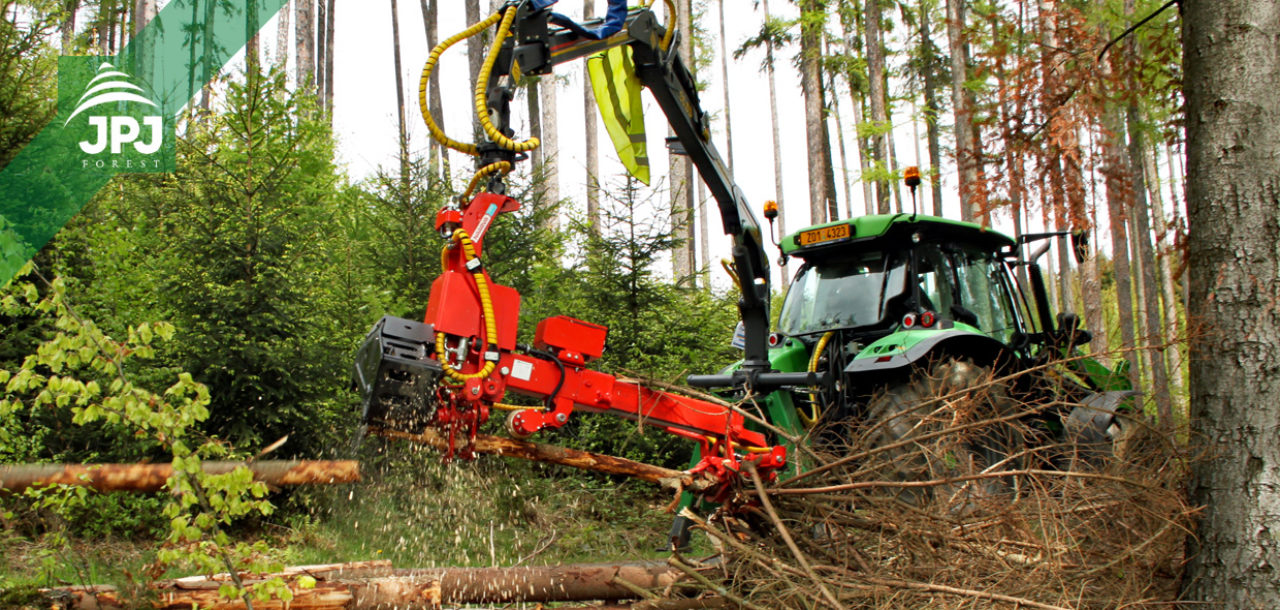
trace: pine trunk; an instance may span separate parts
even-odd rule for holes
[[[1124,149],[1122,120],[1117,108],[1108,108],[1103,115],[1103,136],[1104,172],[1109,223],[1111,234],[1112,257],[1116,290],[1122,357],[1130,360],[1129,378],[1136,390],[1139,386],[1138,364],[1134,354],[1134,314],[1131,279],[1133,275],[1129,255],[1127,196],[1128,185],[1126,179],[1128,172]]]
[[[1161,293],[1164,319],[1165,339],[1168,345],[1167,352],[1167,365],[1170,381],[1169,385],[1171,393],[1178,395],[1183,385],[1181,369],[1182,363],[1180,344],[1181,325],[1178,317],[1176,289],[1171,260],[1176,255],[1176,251],[1169,242],[1169,227],[1166,223],[1163,198],[1159,187],[1160,181],[1155,149],[1151,149],[1144,157],[1144,164],[1156,232],[1155,248],[1159,268],[1157,276]],[[1176,407],[1177,400],[1174,400],[1176,411],[1175,416],[1185,416],[1185,412]]]
[[[434,49],[438,43],[438,10],[439,0],[420,0],[421,10],[423,17],[428,50]],[[443,145],[432,139],[429,143],[431,176],[443,176],[445,183],[449,181],[447,150]],[[444,124],[444,120],[439,77],[430,80],[428,87],[428,110],[439,124]]]
[[[891,212],[889,181],[887,177],[889,155],[886,131],[888,125],[887,108],[887,97],[884,85],[885,62],[883,36],[881,30],[882,18],[879,0],[866,0],[865,7],[866,54],[867,60],[871,119],[875,179],[875,198],[877,214],[886,214]]]
[[[409,197],[409,166],[408,141],[405,106],[398,19],[398,5],[397,0],[390,0],[391,19],[393,34],[393,65],[395,72],[395,93],[397,105],[398,149],[399,172],[401,187],[400,196]],[[325,0],[320,0],[322,8]]]
[[[724,104],[724,128],[726,143],[726,165],[731,178],[734,173],[734,151],[732,134],[730,80],[727,64],[728,60],[727,41],[725,29],[725,0],[720,0],[718,4],[719,12],[719,28],[720,64],[723,81],[722,85]]]
[[[488,36],[482,34],[466,39],[466,45],[468,60],[469,87],[466,99],[471,100],[471,95],[475,90],[480,70],[482,66]],[[481,21],[479,0],[465,0],[464,14],[468,26]],[[481,140],[483,132],[478,120],[473,115],[473,133],[477,142]],[[433,3],[441,1],[433,0]]]
[[[1136,98],[1131,97],[1125,114],[1129,135],[1129,163],[1134,182],[1131,189],[1134,198],[1132,212],[1134,225],[1133,245],[1141,263],[1140,286],[1143,299],[1142,305],[1144,341],[1148,346],[1150,385],[1154,393],[1158,416],[1163,427],[1171,431],[1175,425],[1163,345],[1166,341],[1160,322],[1160,296],[1156,289],[1154,248],[1151,242],[1146,183],[1144,176],[1145,147]],[[1131,93],[1137,93],[1138,46],[1136,37],[1131,37],[1125,42],[1129,63],[1126,69],[1128,88]],[[1124,7],[1126,14],[1132,17],[1134,12],[1134,0],[1125,0]]]
[[[1192,465],[1191,503],[1204,508],[1195,535],[1190,536],[1185,591],[1189,599],[1227,608],[1280,608],[1280,440],[1280,384],[1275,383],[1280,366],[1280,321],[1276,303],[1280,301],[1280,265],[1275,244],[1280,243],[1280,105],[1280,65],[1276,61],[1276,41],[1280,39],[1280,3],[1239,0],[1191,0],[1183,3],[1184,87],[1186,104],[1188,205],[1191,308],[1187,316],[1203,324],[1209,334],[1195,344],[1196,354],[1191,360],[1192,437],[1217,443]]]
[[[540,84],[539,91],[541,98],[542,124],[541,147],[543,164],[545,204],[552,206],[557,205],[560,199],[558,160],[557,88],[554,76],[548,74]],[[557,215],[554,213],[548,217],[544,227],[553,230],[557,229],[559,225]]]
[[[670,157],[670,177],[671,213],[672,230],[677,243],[672,252],[673,279],[678,284],[688,279],[694,272],[696,242],[693,237],[695,208],[694,199],[694,182],[697,178],[694,174],[692,164],[687,156],[674,156]],[[693,56],[692,23],[691,3],[687,0],[676,0],[678,32],[690,34],[680,38],[679,53],[685,64],[692,73],[694,69]]]
[[[297,46],[296,61],[296,81],[299,88],[304,89],[315,85],[315,76],[316,70],[314,45],[315,41],[314,30],[314,0],[296,0],[296,21],[295,42]]]
[[[327,5],[326,0],[317,0],[317,19],[315,25],[316,72],[315,83],[318,107],[322,109],[326,107],[326,91],[324,86],[326,62],[326,48],[324,42],[324,33],[327,20]]]
[[[592,89],[585,62],[583,62],[584,104],[585,125],[587,209],[588,228],[590,235],[598,237],[600,233],[600,206],[598,132],[597,106]],[[594,19],[594,0],[584,0],[584,21]]]
[[[825,7],[817,0],[801,0],[800,7],[803,15],[814,18],[802,18],[800,48],[801,82],[804,100],[809,189],[810,224],[819,224],[825,220],[825,204],[828,191],[824,146],[825,123],[823,119],[824,111],[821,80],[821,44],[823,35],[822,20],[816,18],[822,16]]]
[[[260,74],[260,55],[259,51],[260,39],[258,32],[260,28],[257,2],[250,2],[246,4],[245,24],[249,37],[245,46],[246,68],[246,73],[252,78]]]
[[[327,120],[332,124],[334,85],[334,41],[336,0],[327,0],[328,6],[324,28],[325,34],[324,38],[325,56],[324,79],[323,85],[325,93],[324,97]]]
[[[940,108],[937,95],[938,83],[937,67],[935,63],[936,49],[932,40],[930,31],[929,8],[926,2],[920,4],[921,64],[923,91],[926,114],[926,133],[930,164],[927,173],[930,183],[933,215],[943,217],[943,201],[942,182],[939,168],[941,164],[940,136],[938,123]]]
[[[76,22],[76,18],[79,8],[80,0],[66,0],[64,3],[64,18],[60,25],[61,43],[61,54],[65,55],[69,55],[73,53],[72,46],[75,34]]]
[[[776,78],[774,70],[774,49],[772,39],[766,39],[765,45],[766,55],[766,66],[770,105],[771,135],[775,188],[775,200],[778,205],[778,232],[780,237],[786,235],[786,209],[784,193],[782,161],[780,145],[779,123]],[[782,286],[788,286],[790,279],[787,267],[784,263],[781,269]],[[766,22],[771,17],[768,0],[762,0],[762,6]]]
[[[946,0],[947,14],[947,30],[951,59],[952,77],[951,90],[955,123],[956,145],[956,163],[958,170],[962,220],[971,221],[976,218],[978,185],[976,144],[973,140],[972,112],[965,86],[968,72],[968,57],[964,35],[964,0]]]
[[[285,1],[277,14],[276,55],[274,59],[277,66],[282,70],[286,70],[288,61],[290,40],[290,25],[291,1]]]

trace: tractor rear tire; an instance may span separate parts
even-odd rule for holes
[[[901,382],[888,384],[869,401],[866,411],[866,426],[859,449],[871,452],[869,463],[875,476],[883,480],[906,482],[937,482],[929,486],[893,488],[898,499],[918,504],[942,501],[949,511],[965,511],[976,502],[1008,494],[1017,486],[1012,477],[984,477],[984,471],[1018,470],[1017,458],[1026,442],[1016,420],[991,421],[1011,415],[1017,407],[1005,384],[993,381],[992,369],[961,359],[947,358],[917,369]]]

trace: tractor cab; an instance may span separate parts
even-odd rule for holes
[[[782,240],[783,255],[804,260],[787,293],[778,323],[779,333],[802,339],[837,331],[845,338],[866,345],[896,333],[954,329],[981,335],[1008,345],[1025,329],[1021,302],[1009,268],[1014,240],[976,225],[927,216],[878,215],[837,222],[801,231]]]

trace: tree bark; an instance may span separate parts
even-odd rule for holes
[[[75,36],[76,20],[77,13],[79,9],[80,0],[65,0],[63,5],[64,11],[64,19],[60,25],[61,45],[61,54],[68,55],[73,54],[72,44]]]
[[[724,126],[726,142],[726,165],[731,178],[734,173],[734,152],[732,132],[730,93],[730,82],[727,64],[728,60],[727,41],[725,30],[725,0],[720,0],[718,4],[719,12],[719,30],[720,64],[723,82],[724,118]]]
[[[409,164],[408,141],[406,118],[398,20],[398,5],[397,0],[390,0],[391,19],[393,39],[393,67],[395,71],[395,79],[397,110],[398,144],[398,152],[400,187],[400,196],[405,198],[409,197]],[[325,0],[320,0],[322,8]]]
[[[682,487],[688,489],[702,489],[706,487],[706,480],[695,478],[681,471],[660,467],[602,454],[543,444],[480,434],[471,449],[479,454],[492,454],[566,466],[603,473],[630,477],[669,487]],[[418,434],[382,429],[371,429],[370,433],[388,438],[405,440],[429,446],[446,452],[449,448],[448,438],[430,427]]]
[[[325,55],[324,78],[323,86],[325,93],[324,97],[325,101],[324,107],[328,122],[332,124],[334,85],[334,40],[336,4],[335,0],[327,0],[328,5],[324,27],[324,39]]]
[[[488,36],[482,34],[466,39],[468,62],[469,84],[467,100],[470,100],[475,89],[482,64]],[[465,0],[465,7],[464,12],[467,25],[479,22],[481,18],[479,0]],[[473,132],[476,136],[475,141],[480,141],[480,136],[483,132],[477,117],[473,119]],[[441,1],[433,0],[433,3]]]
[[[544,175],[544,201],[546,205],[555,206],[560,202],[560,196],[558,161],[559,157],[557,116],[558,118],[557,89],[554,75],[548,75],[540,82],[539,91],[541,98],[542,124],[541,146]],[[548,218],[544,227],[551,230],[557,229],[559,225],[557,216],[553,214]]]
[[[963,32],[964,24],[964,13],[963,0],[946,0],[948,40],[951,54],[952,82],[951,88],[956,139],[956,163],[958,170],[962,220],[971,221],[975,219],[978,206],[978,155],[973,136],[972,110],[965,87],[968,71],[968,54]]]
[[[258,4],[255,0],[245,4],[245,25],[249,37],[245,46],[246,72],[251,78],[256,78],[260,73],[260,38],[258,33],[260,26],[258,11]]]
[[[1154,394],[1160,424],[1169,431],[1175,427],[1165,359],[1164,348],[1159,346],[1165,342],[1160,322],[1160,296],[1156,289],[1154,248],[1151,241],[1146,182],[1144,172],[1145,145],[1140,123],[1141,119],[1137,102],[1138,83],[1136,73],[1139,68],[1137,37],[1129,37],[1126,43],[1127,67],[1127,87],[1131,95],[1126,110],[1126,122],[1129,134],[1128,151],[1133,185],[1131,189],[1133,199],[1132,216],[1135,227],[1132,243],[1141,263],[1139,280],[1143,298],[1142,317],[1145,343],[1151,347],[1145,351],[1149,358],[1150,387]],[[1135,11],[1134,0],[1124,0],[1124,13],[1132,18]]]
[[[890,193],[887,175],[889,165],[886,129],[888,125],[887,110],[887,97],[884,85],[885,62],[883,36],[881,30],[882,18],[879,0],[866,0],[865,7],[866,50],[871,116],[875,182],[875,197],[877,213],[886,214],[891,213]]]
[[[284,2],[277,15],[276,57],[274,58],[277,65],[283,70],[287,69],[290,39],[290,16],[291,0]]]
[[[296,22],[295,37],[295,43],[297,47],[296,58],[296,82],[299,89],[304,89],[315,86],[315,77],[316,69],[314,45],[315,41],[314,30],[314,0],[296,0],[295,11]]]
[[[677,242],[672,251],[673,281],[678,284],[691,276],[694,271],[694,263],[696,243],[692,236],[694,207],[693,196],[695,177],[691,162],[687,156],[670,155],[669,160],[669,180],[672,232]],[[692,18],[690,3],[685,0],[676,0],[678,30],[681,34],[678,52],[687,67],[693,72]],[[675,135],[669,128],[669,135]]]
[[[942,183],[939,169],[941,162],[940,137],[938,123],[940,108],[936,92],[939,87],[936,60],[937,53],[931,37],[928,4],[921,2],[919,19],[921,40],[921,66],[924,98],[926,113],[926,133],[930,163],[927,173],[930,182],[932,202],[932,212],[934,216],[943,217],[943,202]]]
[[[1134,331],[1134,311],[1132,299],[1132,283],[1133,271],[1130,263],[1127,226],[1126,189],[1130,188],[1125,179],[1128,172],[1123,145],[1123,125],[1117,108],[1105,109],[1102,123],[1103,135],[1104,173],[1109,224],[1111,235],[1112,258],[1117,300],[1117,309],[1121,343],[1121,357],[1130,360],[1128,377],[1136,389],[1140,385],[1138,360],[1133,351],[1135,346]]]
[[[1157,229],[1155,246],[1159,268],[1158,278],[1162,296],[1165,336],[1169,346],[1167,350],[1168,360],[1167,364],[1170,380],[1170,391],[1177,396],[1183,385],[1181,370],[1182,360],[1180,345],[1181,326],[1178,314],[1175,281],[1171,259],[1177,255],[1177,250],[1168,243],[1169,229],[1165,219],[1163,198],[1159,187],[1160,181],[1155,149],[1150,149],[1144,157],[1144,165],[1152,206],[1153,220]],[[1176,406],[1176,399],[1175,404],[1176,415],[1185,416],[1186,412]]]
[[[818,0],[801,0],[799,4],[802,13],[800,47],[801,85],[803,91],[809,183],[810,224],[819,224],[825,220],[825,206],[828,190],[824,148],[825,123],[823,119],[824,109],[822,94],[820,62],[821,58],[822,26],[823,7]]]
[[[584,106],[585,126],[587,209],[588,233],[594,237],[600,237],[600,205],[598,135],[598,126],[597,107],[585,61],[582,65],[584,91]],[[594,18],[594,0],[584,0],[584,21]]]
[[[442,605],[531,603],[598,600],[613,601],[637,598],[633,591],[616,583],[619,579],[645,589],[661,589],[674,583],[677,573],[663,562],[588,564],[529,567],[393,569],[388,561],[296,567],[280,573],[259,576],[241,575],[248,589],[276,577],[283,579],[295,598],[287,603],[276,600],[255,603],[254,608],[309,610],[359,608],[438,609]],[[178,610],[196,607],[220,610],[237,610],[246,607],[243,599],[227,600],[218,596],[218,589],[231,579],[226,573],[205,577],[192,577],[156,582],[148,587],[156,596],[150,607],[160,610]],[[95,586],[87,587],[63,587],[44,591],[47,596],[70,608],[121,608],[127,606],[113,587]],[[304,588],[297,582],[303,575],[315,579],[314,587]]]
[[[30,487],[65,485],[90,487],[101,492],[123,491],[138,492],[159,492],[173,473],[171,464],[19,464],[0,466],[0,489],[12,492],[19,492]],[[271,461],[246,462],[205,461],[202,465],[207,474],[223,474],[246,465],[254,474],[254,479],[275,486],[348,483],[360,480],[359,463],[354,461]]]
[[[1195,536],[1190,536],[1185,591],[1188,598],[1232,608],[1280,608],[1280,402],[1280,259],[1275,245],[1280,241],[1280,101],[1280,65],[1276,61],[1276,41],[1280,39],[1280,4],[1273,2],[1189,0],[1182,5],[1187,139],[1187,170],[1191,309],[1188,316],[1205,325],[1208,335],[1196,343],[1191,361],[1192,436],[1215,444],[1205,458],[1192,464],[1191,502],[1204,507]]]
[[[771,140],[773,159],[775,190],[775,200],[778,206],[778,227],[779,239],[786,235],[786,220],[787,216],[785,202],[781,151],[780,146],[779,123],[773,41],[771,37],[766,37],[765,43],[767,76],[769,95],[771,126]],[[781,268],[782,286],[786,287],[789,283],[790,279],[787,266],[784,262]],[[766,23],[771,17],[768,0],[762,0],[762,6]]]
[[[327,5],[326,0],[316,0],[317,6],[317,13],[315,27],[315,37],[314,48],[316,49],[315,92],[319,108],[323,109],[327,106],[325,83],[326,56],[325,37],[325,28],[327,20]],[[398,35],[395,39],[398,45]]]
[[[426,35],[428,49],[432,51],[438,43],[438,8],[439,0],[420,0]],[[448,150],[432,138],[429,143],[431,175],[436,176],[443,176],[445,183],[449,182],[448,157]],[[439,124],[444,124],[444,120],[439,78],[432,78],[428,86],[428,110]]]

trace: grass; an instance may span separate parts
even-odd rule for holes
[[[657,550],[670,525],[672,516],[662,513],[672,496],[652,485],[584,474],[573,470],[489,457],[443,465],[437,453],[381,444],[363,457],[365,481],[357,484],[296,490],[276,498],[280,510],[271,520],[238,524],[233,533],[242,540],[268,540],[288,566],[387,559],[397,568],[535,565],[661,559],[667,556]],[[99,523],[79,523],[68,530],[35,511],[21,513],[0,532],[0,607],[20,606],[37,587],[79,584],[112,584],[127,592],[148,579],[190,575],[177,567],[158,573],[150,570],[160,540],[155,532],[136,534],[111,523],[135,523],[150,504],[125,496],[108,496],[99,503],[106,507],[114,498],[128,509],[102,510]],[[68,531],[69,543],[59,545],[49,531]]]

